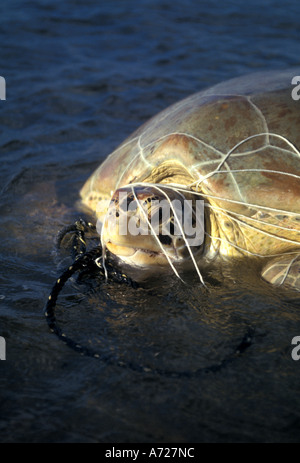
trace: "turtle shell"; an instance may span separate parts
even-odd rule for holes
[[[116,189],[131,183],[143,182],[162,183],[180,183],[185,188],[200,192],[217,206],[248,216],[253,216],[259,211],[273,211],[278,214],[300,212],[300,101],[295,101],[292,97],[292,80],[295,75],[300,75],[300,70],[260,73],[234,79],[195,94],[171,106],[154,117],[138,129],[115,150],[92,175],[81,190],[81,197],[84,204],[95,211],[97,202],[104,197],[110,196]]]

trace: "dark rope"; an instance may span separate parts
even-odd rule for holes
[[[56,241],[56,245],[57,249],[60,249],[62,243],[65,237],[69,233],[73,235],[72,244],[72,255],[74,259],[86,252],[86,247],[85,234],[88,232],[96,233],[96,229],[95,225],[82,219],[79,219],[73,224],[66,226],[58,233]]]
[[[104,280],[105,274],[103,267],[95,261],[102,256],[102,249],[100,245],[90,251],[78,257],[70,267],[66,269],[54,285],[45,308],[45,316],[50,330],[63,342],[69,347],[82,355],[99,359],[106,363],[128,368],[140,372],[149,372],[170,377],[180,378],[197,376],[201,374],[214,373],[219,372],[251,346],[255,331],[250,328],[235,351],[217,364],[192,371],[180,372],[149,368],[130,362],[125,362],[111,357],[107,355],[100,354],[92,349],[82,345],[70,338],[62,331],[57,322],[55,312],[57,300],[59,295],[67,281],[77,272],[82,270],[97,271]],[[118,283],[124,283],[134,288],[138,288],[138,284],[116,269],[108,262],[106,265],[108,277],[112,280]]]
[[[53,287],[47,302],[44,313],[50,330],[62,341],[71,348],[83,355],[102,359],[107,361],[108,359],[100,356],[99,354],[91,349],[81,345],[70,338],[62,331],[57,322],[55,312],[57,300],[59,295],[67,281],[77,272],[82,270],[97,271],[99,275],[105,278],[104,268],[95,261],[102,256],[102,250],[101,246],[98,246],[93,249],[78,257],[71,266],[66,269],[56,282]],[[129,285],[134,288],[138,288],[138,284],[116,269],[108,262],[106,266],[108,277],[115,282]]]
[[[193,371],[179,372],[153,368],[144,367],[135,363],[122,361],[107,355],[100,354],[89,347],[84,346],[70,338],[62,331],[57,322],[55,312],[57,300],[59,295],[67,281],[77,272],[96,272],[105,281],[105,272],[101,263],[102,249],[100,245],[87,252],[86,253],[85,233],[89,231],[94,231],[95,227],[81,219],[74,224],[66,227],[58,234],[57,241],[57,247],[59,248],[65,236],[69,233],[73,233],[72,250],[75,259],[72,265],[67,268],[58,279],[53,287],[47,302],[44,313],[50,330],[63,342],[69,347],[82,355],[99,359],[106,363],[128,368],[140,372],[149,372],[170,377],[182,378],[185,377],[194,377],[203,374],[219,372],[235,359],[245,352],[252,344],[254,336],[254,330],[250,327],[246,334],[234,352],[223,359],[219,363]],[[117,269],[110,263],[108,258],[105,264],[108,279],[117,283],[125,284],[134,288],[138,288],[138,284]]]

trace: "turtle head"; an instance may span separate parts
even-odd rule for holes
[[[195,255],[201,252],[204,232],[204,223],[203,206],[189,193],[183,194],[165,185],[133,187],[129,185],[115,191],[112,197],[103,221],[101,233],[102,243],[107,249],[129,265],[139,267],[146,267],[167,266],[171,263],[182,263],[191,259],[191,253]]]

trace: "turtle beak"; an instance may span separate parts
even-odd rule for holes
[[[159,197],[153,193],[153,189],[145,187],[141,188],[135,188],[134,193],[131,187],[118,189],[112,197],[103,225],[102,234],[102,242],[111,252],[132,265],[147,266],[155,264],[164,266],[168,264],[168,258],[175,261],[177,256],[173,243],[173,237],[159,233],[159,225],[154,227],[151,221],[151,212],[153,212],[153,200],[158,201]],[[158,233],[153,233],[155,227]]]

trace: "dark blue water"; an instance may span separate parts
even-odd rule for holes
[[[300,434],[299,364],[291,359],[291,339],[300,333],[299,300],[266,286],[251,269],[238,271],[236,279],[224,273],[223,279],[209,280],[210,293],[204,292],[196,282],[188,289],[167,276],[151,288],[135,290],[115,285],[92,286],[74,281],[64,291],[58,307],[59,320],[69,335],[111,357],[149,368],[143,372],[127,367],[122,368],[79,355],[66,347],[49,331],[43,316],[43,309],[53,282],[68,260],[54,253],[54,241],[58,230],[78,217],[76,203],[80,187],[98,164],[132,131],[161,109],[194,92],[223,80],[257,70],[283,69],[300,64],[299,0],[275,1],[192,1],[122,0],[106,1],[2,0],[0,27],[0,73],[7,81],[7,101],[0,101],[0,260],[0,333],[7,341],[7,360],[0,363],[0,441],[5,442],[177,442],[298,442]],[[226,362],[247,333],[251,333],[251,346],[232,361]],[[177,377],[160,372],[177,371]]]

